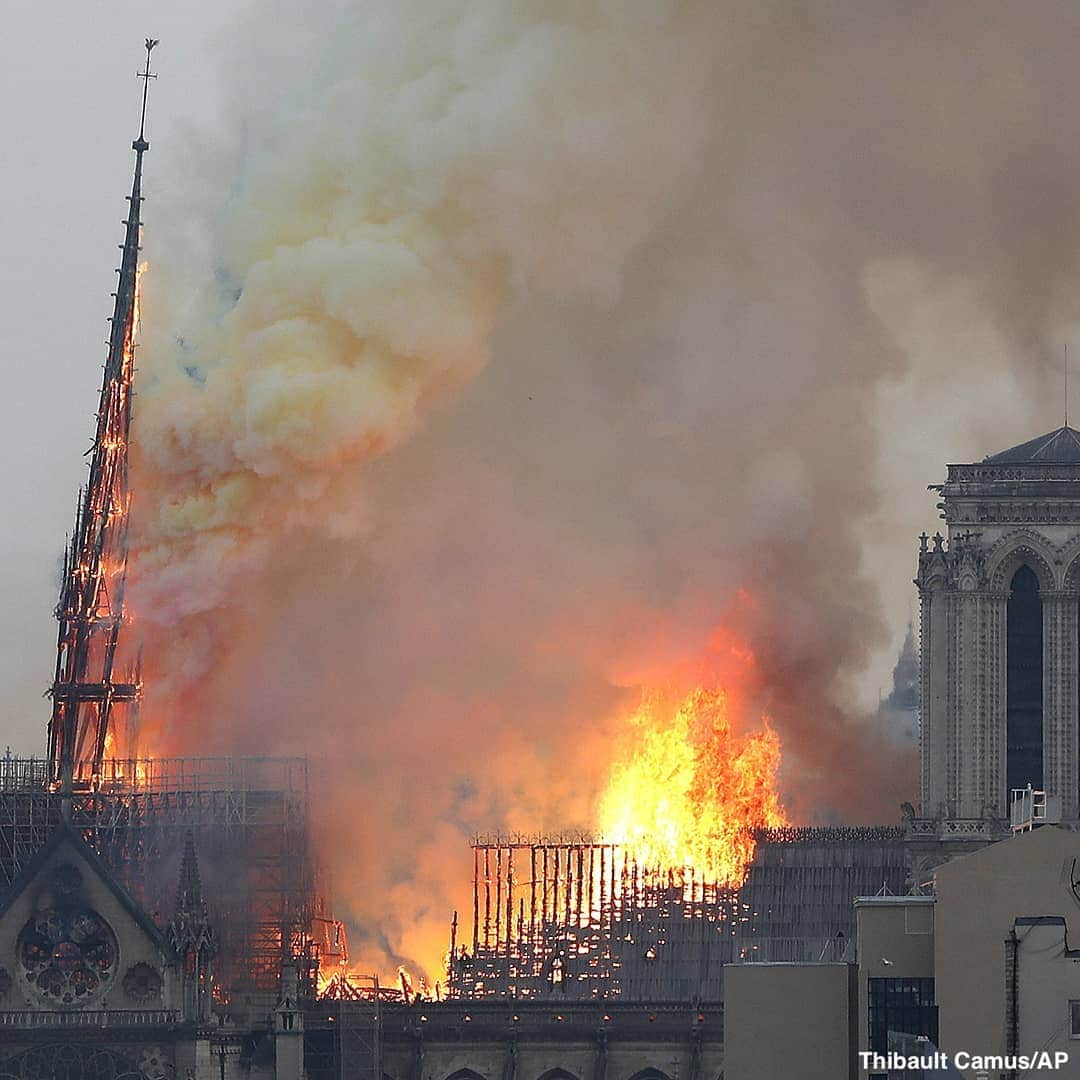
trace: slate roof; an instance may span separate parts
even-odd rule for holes
[[[983,463],[1007,465],[1012,464],[1037,463],[1080,464],[1080,432],[1068,426],[1064,426],[1053,431],[985,458]]]

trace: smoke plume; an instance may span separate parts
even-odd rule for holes
[[[923,484],[939,480],[944,460],[969,460],[1052,426],[1053,348],[1075,318],[1078,155],[1067,132],[1080,89],[1069,73],[1070,9],[1041,9],[1037,19],[1008,4],[919,5],[615,0],[368,0],[303,12],[261,3],[223,138],[193,138],[156,222],[148,210],[148,288],[136,423],[136,561],[131,591],[149,664],[146,741],[158,751],[307,752],[322,760],[319,826],[337,889],[369,952],[434,967],[470,870],[465,838],[473,830],[589,827],[623,719],[640,694],[701,656],[718,624],[746,638],[758,659],[762,696],[737,722],[749,728],[765,708],[783,746],[782,784],[789,813],[805,820],[895,820],[897,803],[916,795],[910,750],[896,751],[869,719],[909,622],[914,535],[935,520]]]

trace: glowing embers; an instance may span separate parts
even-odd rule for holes
[[[106,922],[95,911],[76,905],[82,877],[74,866],[62,865],[54,869],[51,879],[54,906],[36,912],[25,925],[18,939],[17,952],[21,975],[34,994],[46,1003],[63,1007],[80,1006],[94,999],[105,989],[114,975],[118,954],[116,939]]]
[[[328,974],[320,970],[318,983],[317,998],[322,1001],[375,1001],[399,1003],[405,1001],[401,988],[381,985],[377,977],[338,969]]]
[[[116,750],[118,739],[115,731],[111,729],[106,734],[104,745],[105,756],[99,763],[99,772],[90,779],[92,789],[99,791],[131,791],[144,789],[150,786],[154,771],[155,759],[116,757]]]
[[[736,640],[724,634],[720,654],[724,661],[713,686],[700,686],[682,695],[644,690],[640,706],[627,719],[626,739],[612,766],[608,787],[600,802],[600,823],[606,837],[621,845],[639,866],[675,873],[688,887],[696,880],[737,889],[744,880],[755,851],[754,829],[787,825],[787,819],[775,787],[780,759],[780,741],[763,716],[758,729],[738,734],[732,722],[733,714],[746,715],[743,686],[754,683],[755,664],[752,652]]]

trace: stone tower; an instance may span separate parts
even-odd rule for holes
[[[946,483],[930,487],[939,492],[947,536],[921,537],[917,583],[920,597],[920,695],[921,817],[952,823],[953,829],[1007,827],[1012,790],[1029,786],[1061,798],[1062,820],[1077,820],[1080,801],[1078,770],[1078,610],[1080,606],[1080,432],[1067,426],[972,464],[949,465]]]

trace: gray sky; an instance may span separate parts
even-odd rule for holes
[[[213,123],[219,95],[217,78],[229,47],[224,28],[235,7],[195,0],[183,5],[145,5],[127,1],[41,4],[17,0],[5,6],[5,33],[0,36],[0,110],[5,148],[0,224],[7,255],[0,265],[3,385],[0,401],[0,454],[4,463],[5,492],[0,520],[0,563],[5,569],[0,617],[0,748],[9,743],[19,752],[42,753],[49,703],[40,696],[51,680],[55,643],[54,609],[64,537],[73,524],[77,488],[87,475],[84,455],[91,436],[124,214],[132,164],[131,141],[137,131],[139,81],[135,77],[147,33],[162,40],[154,55],[155,80],[150,110],[145,215],[151,221],[170,151],[181,145],[184,129]]]

